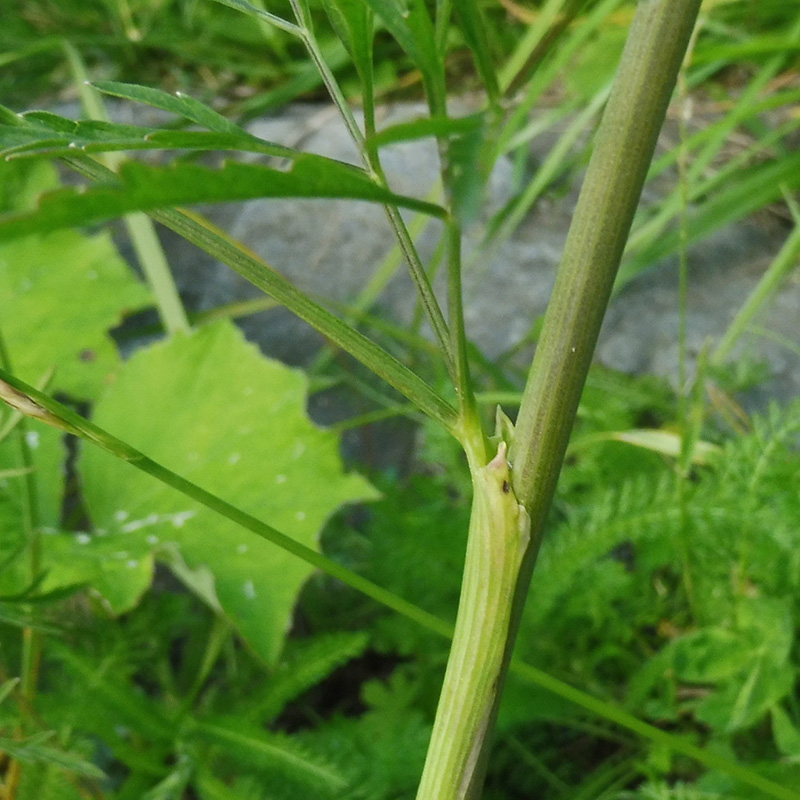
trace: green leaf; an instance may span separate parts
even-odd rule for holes
[[[370,139],[370,144],[376,147],[381,147],[400,142],[410,141],[433,136],[441,138],[468,134],[480,129],[483,123],[483,114],[474,114],[458,118],[452,118],[440,116],[423,118],[390,126],[382,130]]]
[[[102,528],[93,535],[86,533],[61,533],[54,531],[42,538],[42,561],[46,576],[42,588],[45,592],[76,584],[87,584],[93,592],[102,597],[111,613],[119,616],[135,607],[152,582],[154,563],[151,547],[139,537],[123,542],[117,537],[109,537]]]
[[[108,233],[87,236],[73,231],[55,231],[42,236],[32,236],[0,244],[0,305],[4,310],[3,333],[13,357],[16,374],[36,383],[55,366],[52,387],[78,398],[91,398],[119,363],[116,348],[107,331],[119,324],[124,314],[146,305],[150,298],[147,289],[135,280],[127,265],[121,260]]]
[[[375,497],[375,492],[360,476],[342,474],[336,435],[313,426],[305,415],[307,383],[302,374],[261,356],[233,325],[223,320],[187,336],[179,336],[135,354],[97,405],[96,421],[160,462],[244,510],[294,534],[296,540],[313,547],[326,519],[340,504]],[[94,522],[127,549],[127,542],[142,538],[170,559],[176,552],[189,569],[210,571],[215,598],[242,634],[261,656],[272,664],[281,650],[296,597],[312,568],[279,548],[255,537],[177,492],[100,451],[92,449],[84,452],[81,463],[88,506]]]
[[[276,734],[268,734],[263,729],[250,727],[237,718],[232,720],[203,721],[195,729],[196,735],[205,740],[223,747],[227,758],[240,765],[273,775],[279,775],[280,779],[303,785],[317,792],[322,792],[324,797],[339,797],[349,784],[342,773],[327,760],[315,755],[292,737]]]
[[[44,741],[53,737],[53,733],[49,732],[21,742],[0,737],[0,751],[10,757],[29,764],[39,764],[57,766],[74,774],[96,779],[102,779],[106,777],[102,770],[78,755],[44,744]]]
[[[129,727],[139,738],[170,747],[177,735],[176,723],[169,718],[155,698],[150,697],[128,679],[128,665],[117,663],[112,659],[104,659],[102,663],[97,663],[96,658],[60,641],[51,640],[48,650],[59,662],[57,675],[69,683],[61,688],[61,703],[72,717],[72,724],[79,724],[81,730],[101,736],[112,749],[127,737],[119,735],[118,729],[120,725]],[[86,704],[86,697],[91,697],[93,702]],[[64,716],[64,707],[57,709]]]
[[[737,605],[736,628],[717,627],[701,630],[675,641],[672,647],[673,665],[677,678],[694,683],[708,683],[716,685],[717,689],[699,703],[695,712],[698,718],[720,731],[731,732],[753,725],[791,690],[796,672],[789,660],[794,636],[788,600],[761,597],[741,599]]]
[[[11,678],[0,684],[0,704],[2,704],[9,695],[16,687],[19,684],[20,678]]]
[[[184,796],[188,786],[194,775],[196,765],[192,759],[182,754],[167,776],[154,787],[142,796],[140,800],[177,800]]]
[[[265,20],[276,27],[280,29],[298,36],[302,30],[299,27],[292,23],[266,11],[244,0],[214,0],[219,4],[227,6],[242,12],[252,17]]]
[[[240,715],[264,723],[272,722],[294,698],[316,685],[342,664],[362,654],[368,643],[368,635],[363,632],[337,632],[329,634],[316,636],[308,642],[291,642],[281,662],[264,685],[249,693],[246,707],[241,710]]]
[[[66,458],[66,453],[61,432],[44,426],[32,425],[26,433],[26,439],[32,458],[34,471],[33,476],[36,486],[34,515],[38,524],[47,530],[55,530],[59,527],[65,479],[63,465]],[[25,546],[25,521],[28,515],[26,494],[23,476],[0,479],[0,563],[4,562]],[[5,595],[22,591],[30,581],[30,575],[26,567],[14,564],[12,560],[8,567],[0,571],[0,592]],[[14,437],[9,437],[0,446],[0,470],[21,465],[18,444]]]
[[[776,704],[771,710],[772,726],[773,736],[778,750],[784,755],[796,759],[800,758],[800,730],[781,706]]]
[[[124,311],[144,305],[150,296],[119,257],[108,234],[89,237],[69,231],[31,237],[0,245],[0,305],[3,309],[2,334],[15,371],[37,384],[55,367],[51,387],[77,398],[88,399],[96,395],[120,363],[116,348],[107,331],[121,320]],[[63,465],[66,458],[62,432],[32,423],[25,434],[32,461],[35,507],[30,510],[24,476],[9,476],[0,481],[0,563],[25,546],[27,518],[46,532],[42,542],[42,569],[48,572],[44,592],[85,581],[86,574],[77,569],[77,562],[63,560],[74,538],[59,534],[65,477]],[[55,185],[55,170],[43,164],[4,164],[0,164],[0,186],[18,187],[20,195],[4,197],[5,208],[29,206],[35,192]],[[21,561],[2,571],[0,586],[5,594],[22,591],[30,582],[30,576]],[[0,444],[0,473],[22,467],[17,440],[12,435]]]
[[[462,21],[462,31],[468,46],[472,52],[477,68],[490,99],[496,99],[500,93],[497,74],[491,55],[488,39],[486,33],[486,22],[476,0],[461,0],[456,6]]]
[[[205,131],[184,131],[152,128],[90,120],[75,122],[67,119],[69,126],[48,127],[43,123],[0,127],[0,156],[8,159],[66,155],[74,156],[78,152],[104,152],[126,150],[184,149],[199,150],[230,150],[252,152],[292,159],[301,153],[283,146],[262,140],[243,131],[227,132]],[[25,115],[26,122],[30,122],[30,115]]]
[[[481,211],[485,185],[489,177],[490,165],[488,161],[490,154],[486,145],[486,131],[484,125],[480,125],[450,140],[447,149],[448,170],[453,204],[453,212],[462,224],[466,225],[477,220]]]
[[[21,214],[0,219],[0,241],[36,232],[43,233],[66,227],[97,223],[134,211],[146,211],[175,206],[209,202],[226,202],[264,197],[310,197],[349,198],[396,205],[424,212],[436,217],[445,217],[445,211],[435,204],[395,194],[378,186],[361,170],[320,156],[304,154],[296,159],[291,170],[287,172],[261,165],[227,162],[218,170],[187,163],[177,163],[164,168],[130,161],[121,168],[118,182],[93,185],[83,190],[63,189],[44,195],[35,213]]]
[[[421,71],[429,95],[444,100],[444,80],[443,67],[435,40],[434,28],[424,0],[366,0],[401,47]]]
[[[362,0],[323,0],[323,5],[334,29],[352,58],[362,84],[362,95],[371,101],[374,92],[373,79],[373,10]]]
[[[696,241],[725,226],[745,217],[781,197],[783,191],[795,191],[800,184],[800,153],[794,153],[777,160],[738,171],[728,187],[722,191],[717,191],[706,201],[690,211],[687,220],[686,233],[689,243]],[[641,270],[676,252],[681,245],[682,233],[676,228],[658,236],[622,264],[617,281],[618,286],[623,285]]]
[[[134,278],[129,268],[119,256],[108,233],[88,236],[73,231],[59,231],[0,244],[0,306],[3,310],[2,331],[16,373],[35,384],[55,366],[52,388],[82,399],[92,398],[120,362],[108,330],[118,324],[126,312],[142,307],[149,302],[149,291]],[[24,174],[36,177],[39,190],[54,185],[53,169],[42,170],[19,164],[0,164],[0,186],[4,176]]]
[[[90,84],[96,89],[105,94],[136,102],[143,103],[176,114],[209,130],[221,133],[234,133],[246,135],[240,127],[202,102],[180,92],[173,95],[158,89],[132,84],[110,81],[101,81]]]

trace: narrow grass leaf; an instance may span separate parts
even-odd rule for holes
[[[462,32],[471,51],[479,74],[482,80],[490,102],[494,102],[500,94],[500,90],[496,71],[491,54],[487,35],[486,21],[476,0],[462,0],[456,4],[462,23]]]
[[[483,117],[480,113],[457,118],[452,118],[440,116],[423,118],[390,126],[382,130],[370,139],[370,143],[378,148],[400,142],[413,141],[428,137],[445,138],[460,135],[464,135],[479,129],[482,125]]]
[[[783,190],[794,191],[800,186],[800,153],[795,153],[776,161],[758,165],[738,173],[736,180],[725,190],[715,195],[689,215],[686,233],[689,244],[727,225],[741,219],[780,198]],[[681,231],[673,229],[659,237],[624,263],[620,270],[617,283],[622,286],[634,275],[664,258],[675,253],[681,245]]]
[[[248,15],[268,22],[278,28],[294,35],[300,35],[301,29],[293,23],[243,0],[215,0],[215,2],[242,12]]]
[[[800,51],[800,43],[794,37],[774,34],[763,34],[765,35],[748,37],[745,41],[727,42],[723,44],[706,45],[698,48],[692,59],[693,65],[699,65],[716,62],[739,63],[757,58],[761,56],[774,54],[786,57],[794,52]]]
[[[228,162],[219,169],[211,169],[191,163],[179,163],[163,167],[128,161],[120,170],[118,183],[98,184],[79,190],[68,188],[57,190],[42,197],[37,212],[0,218],[0,241],[27,234],[47,232],[67,227],[99,223],[133,211],[145,211],[197,203],[238,201],[263,197],[318,197],[355,199],[395,205],[427,213],[434,217],[443,217],[447,214],[440,206],[413,198],[395,194],[377,185],[361,170],[320,156],[304,154],[296,159],[291,170],[287,172],[260,165]]]
[[[352,58],[362,83],[362,89],[365,100],[373,97],[373,13],[371,8],[361,0],[323,0],[323,5],[334,29]]]
[[[421,71],[432,107],[438,111],[443,110],[445,91],[443,65],[436,45],[434,27],[424,0],[365,0],[372,8],[401,47]]]
[[[176,131],[92,121],[71,122],[71,127],[57,130],[39,125],[23,127],[0,126],[0,158],[12,159],[20,157],[74,155],[76,150],[89,153],[129,150],[183,149],[216,151],[223,150],[254,152],[272,156],[292,159],[298,156],[299,152],[275,143],[265,141],[243,132],[221,133],[210,131]]]
[[[162,90],[144,86],[113,81],[101,81],[90,84],[96,89],[104,94],[148,105],[177,115],[212,131],[228,133],[245,133],[240,127],[207,105],[189,96],[179,92],[173,95]]]

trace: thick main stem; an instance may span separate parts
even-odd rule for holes
[[[519,513],[530,518],[530,539],[519,559],[498,556],[501,548],[508,547],[510,524],[491,492],[485,480],[496,459],[483,469],[471,463],[475,493],[463,586],[454,640],[422,781],[416,800],[476,800],[481,794],[488,746],[499,703],[499,689],[503,683],[542,534],[599,331],[657,139],[702,0],[640,0],[635,15],[573,219],[537,351],[528,378],[510,450],[514,469],[504,481]]]
[[[609,298],[655,146],[700,5],[700,0],[643,0],[638,5],[607,106],[597,134],[592,155],[570,228],[536,354],[528,377],[517,422],[517,432],[512,450],[515,490],[529,509],[534,526],[549,506]]]

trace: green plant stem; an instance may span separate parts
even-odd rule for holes
[[[454,220],[446,224],[445,235],[447,242],[448,306],[452,346],[455,357],[455,385],[461,417],[471,421],[467,423],[473,430],[480,425],[477,419],[477,407],[471,382],[467,349],[467,340],[464,321],[461,259],[462,235],[460,226]]]
[[[319,72],[331,98],[338,109],[363,162],[378,185],[385,189],[389,188],[376,151],[368,146],[364,136],[343,93],[325,60],[314,34],[311,22],[299,0],[290,0],[301,32],[300,36]],[[454,358],[451,348],[448,327],[443,314],[413,240],[397,207],[385,205],[384,210],[408,265],[409,270],[429,322],[439,344],[450,374],[454,377]]]
[[[596,142],[568,235],[552,296],[546,312],[542,332],[523,395],[511,451],[514,489],[531,517],[532,544],[522,569],[515,596],[515,619],[519,621],[538,552],[538,548],[601,325],[652,156],[700,6],[700,0],[644,0],[638,4],[606,110],[597,133]]]
[[[191,327],[176,286],[165,254],[150,219],[143,213],[127,214],[124,219],[137,258],[155,298],[160,318],[165,330],[170,334],[189,331]],[[90,118],[107,122],[110,118],[99,93],[89,85],[89,75],[77,50],[65,39],[63,47],[80,92],[83,105]],[[103,164],[115,172],[124,160],[124,155],[114,152],[102,155]]]
[[[700,0],[644,0],[638,4],[572,222],[540,340],[528,378],[511,446],[512,475],[503,486],[506,500],[530,515],[530,542],[524,557],[515,562],[509,511],[501,513],[502,504],[481,499],[484,466],[471,464],[476,493],[467,552],[467,562],[455,636],[419,793],[418,800],[476,800],[481,794],[491,732],[496,718],[500,694],[535,560],[599,331],[657,139],[700,6]],[[490,546],[507,555],[485,560],[475,575],[472,562],[484,536],[492,537]],[[494,629],[480,625],[481,615],[494,621]],[[460,628],[462,623],[477,630],[475,637]],[[468,637],[468,646],[456,648],[461,636]],[[496,584],[503,587],[494,595],[487,588]],[[429,774],[438,776],[438,784],[426,779]],[[473,699],[486,705],[473,709]],[[500,602],[509,606],[501,613],[498,608]],[[485,506],[493,509],[487,520]]]
[[[700,4],[699,0],[642,0],[638,5],[609,101],[604,114],[570,229],[540,338],[524,392],[511,453],[516,494],[529,509],[534,526],[541,524],[550,504],[599,331],[646,174]]]
[[[428,753],[417,794],[417,800],[450,800],[477,795],[469,787],[478,786],[474,777],[481,770],[485,741],[493,722],[493,710],[501,692],[505,642],[511,621],[511,600],[520,565],[529,541],[529,520],[510,488],[510,478],[505,442],[501,442],[496,456],[485,465],[483,445],[479,442],[478,453],[466,447],[473,479],[473,502],[458,616]]]
[[[455,634],[451,625],[294,540],[169,470],[26,383],[0,370],[0,397],[17,409],[19,401],[26,401],[23,413],[70,432],[118,457],[245,528],[284,549],[385,606],[405,616],[424,628],[442,637],[450,638]],[[646,738],[674,752],[683,754],[710,768],[716,769],[779,800],[800,800],[800,795],[716,753],[704,750],[682,738],[642,721],[611,703],[599,699],[522,662],[511,660],[510,671],[523,680],[552,693],[603,719],[611,721],[641,737]]]

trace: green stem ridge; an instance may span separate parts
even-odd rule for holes
[[[427,758],[416,800],[445,800],[468,797],[492,722],[492,710],[501,687],[506,642],[511,618],[511,601],[520,565],[529,542],[530,521],[526,511],[517,501],[512,489],[506,442],[501,441],[496,455],[488,464],[473,469],[473,501],[465,566],[456,626]]]

